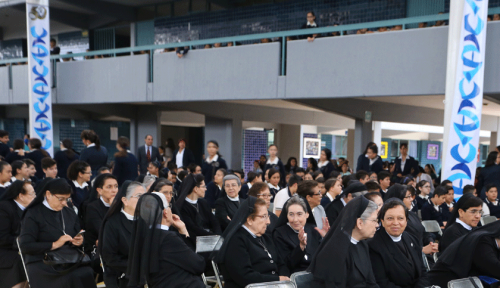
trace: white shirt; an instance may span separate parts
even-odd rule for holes
[[[87,148],[93,147],[96,146],[95,143],[92,143],[88,145]]]
[[[183,167],[183,157],[185,150],[184,148],[183,150],[177,153],[176,156],[176,164],[178,168],[181,167]]]
[[[249,189],[251,189],[251,187],[254,186],[250,183],[246,183]]]
[[[312,24],[309,22],[308,21],[306,25],[310,27],[317,27],[317,25],[314,21]]]
[[[351,238],[350,240],[352,244],[357,245],[359,241],[360,240],[357,240],[352,237]]]
[[[193,204],[197,204],[198,199],[194,200],[189,199],[191,198],[186,197],[185,200],[186,201],[189,203]]]
[[[5,188],[11,185],[11,182],[7,182],[3,184],[0,184],[1,189],[2,188]]]
[[[217,153],[215,156],[214,154],[214,157],[210,159],[209,157],[206,158],[206,162],[210,164],[210,163],[215,162],[217,162],[219,156],[218,155]]]
[[[402,238],[401,235],[400,235],[396,237],[391,235],[386,231],[386,232],[390,237],[393,241],[394,242],[400,242]]]
[[[88,183],[87,182],[83,182],[83,184],[81,185],[75,180],[73,180],[73,183],[77,189],[78,188],[83,189],[88,186]]]
[[[104,205],[104,206],[109,208],[110,206],[110,204],[106,203],[102,197],[101,195],[100,199]]]
[[[266,164],[275,165],[277,165],[279,160],[279,159],[278,157],[274,157],[276,158],[272,161],[271,162],[270,157],[267,161]]]
[[[483,202],[483,217],[486,216],[490,216],[490,212],[489,208],[487,204]]]
[[[428,200],[429,196],[430,195],[426,195],[420,194],[417,196],[425,200]]]
[[[148,149],[150,153],[150,157],[152,153],[151,146],[145,145],[145,151],[147,156]]]
[[[226,195],[230,201],[237,202],[239,202],[239,197],[237,194],[237,196],[233,198],[228,195]]]
[[[485,199],[487,203],[490,203],[496,206],[498,206],[498,199],[494,201],[491,201],[487,199]]]
[[[168,231],[169,230],[169,226],[164,225],[160,225],[160,229],[163,230]]]
[[[342,202],[345,207],[347,203],[345,202],[343,198],[341,198],[341,202]]]
[[[375,162],[376,161],[378,160],[378,156],[377,155],[374,159],[370,159],[369,157],[369,166],[372,166]]]
[[[14,201],[21,210],[24,211],[26,207],[25,207],[21,204],[15,200]]]
[[[122,213],[123,213],[128,220],[132,221],[134,220],[134,216],[127,213],[127,211],[126,213],[122,207],[121,212]]]
[[[330,200],[331,201],[333,202],[334,201],[334,197],[329,193],[327,191],[326,195]]]
[[[456,218],[456,223],[457,223],[461,224],[464,228],[470,231],[471,229],[472,231],[472,227],[459,219],[460,218]]]
[[[272,188],[279,191],[280,189],[280,187],[279,186],[275,186],[270,183],[267,183],[269,188]]]
[[[276,213],[276,210],[282,210],[283,207],[286,202],[290,197],[289,194],[288,187],[285,188],[280,190],[275,196],[273,209],[273,213]]]
[[[328,161],[323,161],[325,162],[318,162],[318,167],[321,168],[327,165],[328,163]]]
[[[402,156],[398,157],[401,159],[401,171],[404,171],[405,164],[407,159],[408,159],[408,156],[405,157],[404,161],[403,162],[403,158]]]

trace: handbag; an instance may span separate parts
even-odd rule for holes
[[[43,263],[50,266],[57,272],[61,274],[66,274],[74,270],[82,265],[88,264],[91,262],[90,257],[77,247],[73,247],[69,245],[65,245],[55,250],[46,252],[43,259]],[[66,236],[65,227],[63,212],[61,209],[61,215],[63,228],[63,232]]]

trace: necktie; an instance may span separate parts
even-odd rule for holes
[[[149,163],[151,161],[150,148],[148,145],[147,150],[147,159]]]

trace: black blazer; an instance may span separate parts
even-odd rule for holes
[[[276,249],[271,237],[267,235],[260,236],[260,240],[268,250],[272,257],[272,260],[261,245],[258,240],[242,227],[233,235],[233,236],[228,244],[225,256],[224,263],[219,266],[223,275],[225,282],[224,288],[242,288],[249,284],[275,281],[279,281],[279,276],[289,276],[289,271],[282,262]]]
[[[99,150],[97,150],[96,146],[88,147],[90,148],[85,148],[81,151],[80,156],[80,161],[84,161],[90,165],[91,167],[92,174],[92,178],[96,177],[98,169],[102,167],[107,165],[107,161],[108,157],[107,150],[104,146],[101,145]]]
[[[115,163],[114,168],[112,173],[117,179],[118,185],[121,186],[127,180],[134,181],[138,176],[138,161],[136,157],[131,153],[127,153],[127,157],[115,157]]]
[[[443,217],[443,221],[448,221],[450,219],[451,215],[451,211],[450,211],[448,206],[446,202],[445,202],[440,206],[442,213]],[[454,201],[453,200],[454,207],[456,206],[456,202]]]
[[[310,264],[312,258],[316,252],[322,239],[321,235],[315,230],[315,226],[307,222],[304,228],[306,234],[307,232],[307,244],[304,252],[300,247],[300,242],[298,237],[298,233],[293,230],[289,225],[284,225],[275,229],[273,233],[273,239],[280,257],[284,261],[291,274],[300,271],[305,271]]]
[[[409,156],[407,156],[406,162],[403,170],[401,170],[401,157],[397,157],[395,160],[395,165],[394,163],[395,168],[393,174],[395,176],[399,175],[397,174],[401,174],[404,176],[403,177],[410,174],[417,178],[419,171],[419,167],[417,162],[413,157]],[[410,173],[412,168],[413,168],[414,172]]]
[[[64,217],[65,228],[65,232],[72,237],[76,236],[80,230],[80,225],[76,214],[70,208],[65,207],[60,211],[52,211],[41,203],[27,210],[22,222],[19,242],[24,255],[26,264],[42,261],[45,253],[51,250],[53,242],[56,242],[63,234],[63,227],[61,217]],[[63,216],[60,215],[62,211]]]
[[[194,246],[195,246],[196,237],[199,236],[218,235],[222,234],[219,223],[212,212],[210,207],[207,201],[203,198],[199,198],[197,202],[199,213],[193,205],[186,201],[183,204],[179,215],[185,224],[190,236],[189,238]],[[210,231],[204,230],[206,229]]]
[[[157,160],[161,163],[163,162],[163,157],[160,155],[158,147],[152,146],[151,145],[150,156],[151,161],[148,161],[147,156],[145,145],[143,145],[138,148],[137,159],[136,161],[139,163],[140,167],[140,173],[142,174],[146,174],[148,165],[149,165],[149,162]]]
[[[249,189],[248,183],[244,183],[246,184],[243,184],[240,190],[239,194],[239,198],[242,199],[247,199],[248,197],[248,192],[250,188]]]
[[[19,155],[18,152],[11,151],[13,152],[9,152],[5,158],[5,161],[9,163],[10,165],[11,163],[17,160],[22,160],[26,158],[27,153],[23,156]]]
[[[342,202],[340,197],[338,197],[335,199],[330,204],[329,203],[325,209],[325,212],[329,222],[333,224],[337,218],[344,207],[344,205]]]
[[[34,161],[36,170],[35,177],[39,179],[43,179],[45,175],[44,174],[41,164],[41,160],[46,157],[49,157],[48,154],[44,154],[40,149],[37,149],[37,150],[30,152],[26,154],[26,158],[28,158]]]
[[[194,154],[193,153],[190,149],[186,148],[184,149],[183,162],[183,166],[186,167],[190,164],[192,163],[196,163],[195,160]],[[176,149],[173,154],[172,160],[170,162],[176,163],[176,155],[178,154],[179,150],[180,149]]]
[[[370,166],[370,161],[368,157],[362,157],[360,162],[361,164],[361,166],[357,166],[356,171],[358,172],[362,170],[368,172],[374,172],[378,174],[379,172],[383,170],[383,162],[380,156],[376,156],[378,157],[376,161]]]
[[[443,223],[443,218],[442,209],[443,208],[439,207],[440,212],[434,209],[434,203],[433,205],[430,199],[422,206],[421,212],[422,220],[436,220],[439,224],[440,226],[444,226]]]
[[[182,288],[186,287],[201,288],[205,288],[201,275],[205,269],[205,261],[203,257],[197,254],[192,250],[188,246],[182,238],[186,237],[175,232],[162,230],[161,235],[160,252],[160,272],[150,275],[149,283],[150,287],[163,287]]]
[[[8,145],[3,143],[4,142],[0,142],[0,156],[6,157],[9,152],[10,154],[10,149]]]
[[[262,179],[265,180],[265,175],[267,170],[273,168],[279,170],[280,174],[280,181],[279,185],[282,186],[286,186],[286,173],[282,162],[278,157],[278,163],[276,164],[265,164],[262,175]]]
[[[22,211],[13,200],[0,201],[0,269],[11,268],[15,262],[16,258],[19,257],[17,248],[16,239],[20,231]]]
[[[209,204],[212,209],[213,209],[216,207],[216,203],[217,199],[219,199],[222,193],[222,190],[212,181],[206,185],[207,187],[204,198]]]
[[[465,228],[459,223],[455,222],[450,226],[445,229],[443,234],[439,242],[439,252],[440,254],[444,252],[444,250],[456,240],[462,236],[467,234],[472,231],[470,231]]]
[[[422,247],[418,244],[418,240],[405,231],[402,235],[402,241],[410,256],[409,260],[392,240],[384,228],[382,227],[368,243],[370,248],[370,257],[375,278],[380,287],[394,288],[399,287],[423,287],[427,286],[420,282],[420,278],[425,275],[425,269],[423,264],[422,251]]]
[[[323,175],[325,180],[327,180],[329,177],[331,173],[331,172],[335,171],[335,167],[334,166],[330,160],[329,159],[327,165],[320,168],[321,171]]]
[[[58,174],[56,175],[60,178],[67,179],[67,173],[69,165],[73,162],[79,159],[79,156],[75,153],[74,153],[72,158],[68,158],[65,151],[59,151],[55,153],[54,158],[57,164]]]
[[[105,215],[108,212],[109,208],[104,205],[101,199],[97,199],[87,205],[85,213],[85,227],[86,231],[84,235],[84,247],[85,251],[89,253],[92,251],[95,244],[98,238],[100,228]]]
[[[495,217],[500,218],[500,205],[495,205],[487,199],[484,200],[488,207],[490,211],[490,215]]]
[[[421,198],[421,197],[417,195],[415,198],[417,203],[418,210],[421,210],[423,206],[427,201],[428,203],[428,199],[432,197],[432,194],[429,194],[427,199]]]
[[[208,183],[213,181],[213,177],[215,174],[217,170],[222,168],[227,170],[228,168],[226,161],[219,156],[217,161],[210,163],[210,164],[205,161],[204,160],[201,167],[202,169],[202,174],[204,175],[205,179],[205,183]]]
[[[484,200],[486,199],[485,190],[484,192],[485,188],[486,185],[491,183],[495,185],[497,187],[497,191],[500,191],[500,177],[497,175],[500,175],[500,165],[493,165],[491,166],[482,168],[480,173],[478,177],[478,182],[476,188],[477,188],[477,192],[480,198]]]
[[[228,217],[232,219],[233,217],[236,213],[239,207],[240,202],[238,201],[232,201],[226,196],[224,196],[216,200],[215,209],[215,216],[221,227],[222,232],[226,229],[230,222],[230,221]]]

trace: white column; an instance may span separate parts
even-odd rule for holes
[[[136,41],[136,23],[131,23],[130,26],[130,47],[135,47]],[[133,55],[133,52],[131,52],[131,55]]]
[[[382,129],[381,125],[382,126],[380,121],[374,121],[372,122],[373,126],[373,141],[377,146],[379,149],[379,156],[381,152],[380,150],[381,148]]]

